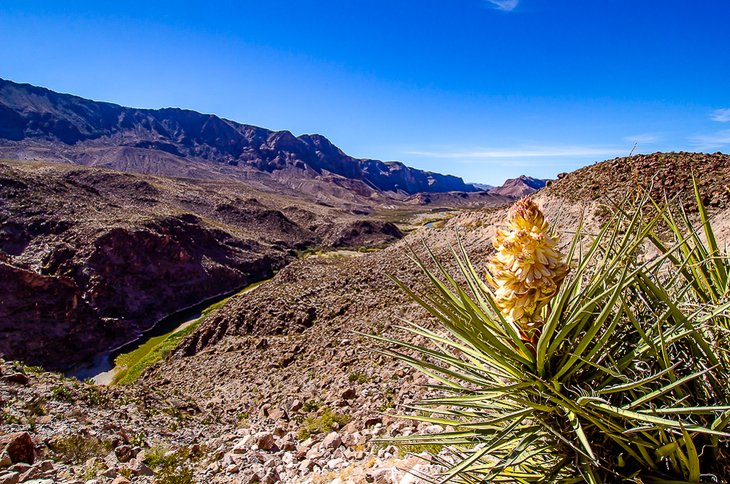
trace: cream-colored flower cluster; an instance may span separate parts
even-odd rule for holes
[[[545,306],[556,293],[567,272],[567,266],[564,261],[564,257],[556,248],[558,240],[549,234],[549,226],[541,210],[529,197],[520,200],[511,207],[506,222],[506,229],[498,229],[493,243],[497,253],[487,265],[491,275],[490,282],[495,286],[495,301],[505,318],[514,323],[519,329],[523,338],[527,341],[535,341],[539,335],[539,328],[543,325],[539,315],[541,308]]]

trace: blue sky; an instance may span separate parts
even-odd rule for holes
[[[320,132],[352,156],[404,161],[411,166],[459,175],[469,181],[496,184],[522,173],[545,178],[600,160],[628,154],[636,142],[636,152],[679,151],[730,152],[730,2],[723,0],[684,1],[616,0],[287,0],[223,2],[51,1],[18,0],[0,2],[0,77],[91,98],[137,107],[184,107],[271,129],[287,129],[296,134]]]

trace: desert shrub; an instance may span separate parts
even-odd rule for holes
[[[46,405],[47,401],[45,397],[39,396],[35,396],[30,399],[24,404],[24,410],[31,416],[42,416],[47,414],[47,410]]]
[[[311,435],[329,432],[335,429],[335,423],[340,427],[349,423],[353,418],[349,415],[335,412],[328,407],[324,407],[320,416],[308,416],[304,421],[298,432],[298,436],[300,440],[305,440]]]
[[[111,449],[111,444],[91,435],[74,434],[58,437],[52,440],[49,446],[55,458],[60,461],[71,464],[82,464],[92,457],[104,457]]]
[[[62,385],[56,385],[51,390],[51,394],[53,399],[67,402],[73,402],[75,399],[74,395],[72,391],[66,387]]]
[[[16,415],[10,413],[5,410],[0,409],[0,424],[4,424],[9,425],[22,423],[22,418]]]
[[[301,410],[302,413],[307,413],[318,410],[322,405],[321,403],[315,400],[308,400],[303,403]]]
[[[40,366],[36,365],[27,365],[21,364],[20,370],[25,373],[31,373],[29,374],[39,375],[45,372],[44,368]]]
[[[348,375],[348,381],[351,383],[357,383],[364,384],[369,382],[370,381],[370,377],[366,374],[362,372],[353,372]]]
[[[81,394],[81,399],[90,405],[95,406],[104,406],[110,403],[110,399],[108,395],[102,390],[98,387],[93,385],[87,385],[83,387]]]
[[[720,251],[696,188],[699,228],[679,209],[673,211],[647,198],[614,207],[612,216],[598,234],[576,233],[565,258],[556,250],[556,241],[538,207],[526,199],[510,209],[506,229],[499,231],[494,243],[497,250],[486,274],[474,267],[461,243],[455,253],[455,272],[436,261],[416,260],[431,285],[418,293],[395,281],[441,324],[441,332],[405,322],[404,329],[431,342],[423,345],[373,336],[386,344],[381,349],[439,381],[438,395],[415,406],[418,415],[406,417],[452,427],[453,432],[401,438],[398,443],[414,445],[447,445],[450,453],[433,458],[448,468],[443,478],[460,482],[701,482],[726,482],[730,472],[730,380],[727,348],[730,264],[726,253]]]
[[[188,448],[184,447],[174,450],[164,445],[158,445],[149,449],[145,454],[145,463],[155,471],[155,482],[159,484],[193,484],[194,482],[192,465],[190,465],[192,461],[197,460],[200,456],[192,454]]]

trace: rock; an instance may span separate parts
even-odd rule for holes
[[[114,453],[119,461],[119,462],[124,463],[129,462],[134,456],[132,447],[129,445],[120,445],[114,449]]]
[[[366,477],[367,481],[372,483],[379,484],[391,484],[397,482],[397,470],[390,468],[379,468],[377,469],[372,469],[366,472]]]
[[[231,474],[238,473],[239,471],[239,467],[235,464],[231,464],[226,467],[226,473]]]
[[[382,423],[382,417],[378,416],[372,416],[374,417],[369,417],[364,420],[363,424],[365,428],[369,428]]]
[[[422,428],[419,428],[419,431],[423,434],[431,435],[434,434],[439,434],[444,432],[444,428],[442,426],[438,425],[429,425]]]
[[[274,446],[275,442],[273,434],[268,432],[259,432],[253,436],[254,442],[259,449],[264,450],[271,450]]]
[[[254,436],[248,435],[242,439],[235,444],[232,450],[233,454],[245,454],[251,447],[254,442]]]
[[[261,480],[261,484],[276,484],[281,482],[280,477],[276,469],[271,469],[267,470],[264,476]]]
[[[292,434],[288,434],[277,441],[276,445],[280,450],[288,452],[296,450],[296,445],[295,438]]]
[[[128,462],[127,467],[132,471],[134,475],[141,476],[153,476],[155,472],[145,464],[139,456],[137,458],[133,458]]]
[[[122,476],[117,476],[112,482],[112,484],[131,484],[131,481],[126,478]]]
[[[3,380],[10,383],[14,383],[23,385],[27,385],[29,382],[28,376],[22,373],[12,373],[14,374],[7,375],[3,377]]]
[[[342,444],[341,436],[336,432],[331,432],[326,436],[322,442],[322,447],[326,449],[334,450]]]
[[[274,408],[269,410],[268,417],[273,420],[276,421],[283,420],[288,421],[289,419],[287,412],[284,409],[280,408]]]
[[[21,474],[19,480],[22,482],[24,482],[39,478],[43,476],[43,472],[39,468],[35,467],[32,467],[25,472]]]
[[[0,467],[7,467],[11,465],[12,465],[12,460],[10,456],[7,452],[2,452],[2,454],[0,454]]]
[[[315,461],[321,458],[324,454],[320,448],[319,446],[315,446],[310,449],[310,450],[306,452],[306,458]]]
[[[261,479],[256,471],[251,469],[247,469],[242,471],[241,475],[237,476],[236,482],[242,484],[257,484],[261,483]]]
[[[21,462],[31,464],[34,462],[35,454],[35,446],[31,437],[27,432],[17,432],[9,434],[0,437],[0,453],[7,453],[13,463],[19,463]]]
[[[354,399],[357,395],[357,391],[353,388],[349,388],[342,392],[341,397],[342,399],[347,400]]]
[[[303,474],[305,474],[309,472],[313,469],[314,465],[313,461],[309,459],[304,459],[300,464],[298,468],[299,472]]]
[[[282,457],[282,463],[289,467],[290,467],[294,466],[296,461],[296,457],[294,453],[290,452],[286,452]]]
[[[342,436],[342,443],[347,447],[354,447],[365,443],[365,439],[363,435],[357,431],[353,433],[344,433]]]
[[[0,473],[0,484],[15,484],[19,482],[20,473],[16,472],[11,472],[7,471]]]
[[[300,452],[304,452],[305,453],[311,449],[315,444],[315,443],[314,439],[310,437],[303,441],[297,446],[297,450]]]
[[[8,471],[17,472],[21,474],[27,472],[28,470],[32,468],[32,466],[28,464],[24,463],[17,463],[8,468]]]
[[[113,467],[109,467],[97,475],[101,477],[114,478],[116,477],[118,473],[117,469]]]

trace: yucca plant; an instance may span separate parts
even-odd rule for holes
[[[597,235],[588,235],[580,227],[563,258],[541,210],[528,198],[517,203],[509,212],[506,228],[495,236],[496,255],[484,270],[473,265],[460,241],[454,255],[456,270],[453,274],[432,255],[431,264],[413,257],[429,281],[428,290],[416,291],[396,280],[397,284],[442,324],[437,331],[411,322],[401,327],[426,342],[422,344],[379,337],[382,351],[402,360],[440,383],[432,386],[437,396],[412,407],[410,418],[447,427],[445,434],[403,437],[402,444],[444,444],[450,451],[433,457],[449,469],[438,480],[464,482],[726,482],[730,473],[730,379],[725,346],[717,341],[718,329],[727,324],[728,296],[728,258],[719,250],[700,199],[701,228],[695,228],[687,217],[678,224],[668,210],[646,197],[629,207],[619,207]],[[655,256],[646,250],[651,242],[660,250]]]

